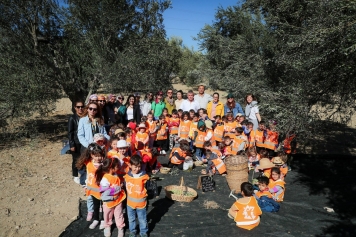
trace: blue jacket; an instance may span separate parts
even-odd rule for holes
[[[90,143],[94,142],[93,137],[91,125],[91,124],[87,115],[79,120],[78,126],[78,130],[77,135],[80,143],[83,147],[87,148]],[[108,140],[111,138],[107,135],[106,130],[104,126],[98,125],[99,133],[102,133],[106,138]]]
[[[234,107],[232,111],[233,113],[233,117],[235,118],[238,113],[241,113],[242,115],[246,115],[245,114],[240,104],[239,103],[235,103],[235,109]],[[230,109],[229,108],[225,103],[224,108],[224,115],[226,115],[229,111],[230,113]]]

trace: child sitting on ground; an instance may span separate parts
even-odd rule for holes
[[[263,213],[258,205],[257,201],[253,195],[253,185],[247,182],[243,182],[241,185],[241,193],[243,197],[239,199],[233,204],[229,210],[228,214],[229,218],[234,219],[238,227],[248,230],[252,229],[259,225],[260,221],[260,215]]]
[[[272,158],[271,162],[274,164],[275,164],[275,166],[280,168],[281,176],[281,180],[284,180],[285,177],[288,172],[288,167],[286,163],[287,161],[287,155],[281,153],[276,157]]]
[[[285,187],[285,183],[284,181],[280,179],[281,173],[279,168],[277,167],[273,167],[271,170],[271,177],[269,185],[268,185],[270,193],[272,193],[273,199],[278,202],[282,202],[284,197]]]
[[[262,176],[257,178],[258,182],[258,186],[259,190],[257,191],[256,189],[255,194],[256,195],[258,199],[259,198],[263,196],[267,196],[268,198],[272,198],[272,194],[269,191],[268,184],[269,186],[269,179],[266,177]]]
[[[168,164],[169,169],[170,168],[174,168],[172,167],[176,166],[178,167],[178,169],[183,170],[183,164],[186,159],[191,159],[190,149],[188,141],[184,140],[183,140],[181,141],[180,142],[180,147],[176,148],[173,148],[173,149],[170,155],[170,160]]]
[[[201,174],[205,175],[207,174],[211,175],[218,174],[225,174],[226,172],[226,166],[219,156],[218,155],[218,154],[212,151],[212,147],[211,142],[207,141],[204,143],[205,155],[205,159],[203,159],[203,162],[207,163],[207,165],[206,169],[201,171]]]
[[[267,158],[263,158],[259,161],[259,165],[257,167],[256,165],[256,170],[263,173],[262,175],[268,178],[272,177],[271,176],[271,167],[272,169],[275,165]]]
[[[142,161],[140,156],[135,155],[130,158],[130,171],[124,176],[127,194],[127,210],[128,220],[129,224],[130,236],[136,236],[136,214],[137,214],[140,232],[140,237],[147,237],[148,228],[147,221],[147,214],[146,210],[147,200],[147,191],[145,188],[145,184],[149,178],[145,171],[141,170]]]
[[[248,160],[248,164],[249,170],[253,169],[258,165],[259,165],[260,156],[261,155],[257,154],[255,147],[250,147],[252,148],[249,148],[247,153],[249,161]]]

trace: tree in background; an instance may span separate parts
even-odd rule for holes
[[[209,72],[211,84],[222,89],[231,90],[239,98],[243,98],[246,93],[250,92],[256,94],[261,102],[262,115],[266,118],[278,119],[281,130],[285,132],[294,129],[306,135],[310,135],[319,128],[317,122],[322,118],[335,119],[339,122],[346,123],[354,111],[355,90],[356,82],[353,77],[355,73],[355,43],[356,3],[351,1],[301,1],[281,0],[277,1],[261,0],[247,0],[240,6],[229,7],[225,9],[219,8],[216,14],[216,19],[213,25],[204,27],[198,36],[202,49],[206,49],[209,66],[205,71]]]

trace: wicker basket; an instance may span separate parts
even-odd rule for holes
[[[242,182],[248,182],[248,157],[244,155],[233,155],[233,156],[226,157],[224,161],[227,169],[227,175],[225,176],[230,190],[235,190],[235,193],[240,192]]]
[[[194,164],[197,168],[198,167],[203,165],[203,161],[198,160],[194,162]]]
[[[181,202],[190,202],[194,200],[197,196],[197,192],[193,189],[186,186],[184,186],[184,180],[182,176],[181,178],[180,185],[170,185],[165,187],[166,197],[172,200],[178,201]],[[194,194],[191,196],[187,196],[183,194],[188,192]],[[175,194],[171,191],[179,191],[177,192],[179,193]]]
[[[161,167],[160,169],[160,173],[164,174],[168,174],[171,170],[171,168],[165,167]]]

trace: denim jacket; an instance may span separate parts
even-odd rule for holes
[[[246,115],[245,114],[240,104],[239,103],[235,103],[235,108],[232,109],[233,117],[234,119],[238,113],[241,113],[242,115]],[[225,103],[224,108],[224,112],[225,116],[228,112],[231,112],[228,106]]]
[[[77,133],[79,141],[83,147],[87,148],[90,143],[94,142],[91,124],[87,115],[79,120],[78,127],[78,133]],[[106,138],[108,140],[111,138],[107,135],[106,130],[104,126],[98,124],[99,133],[102,133]]]

